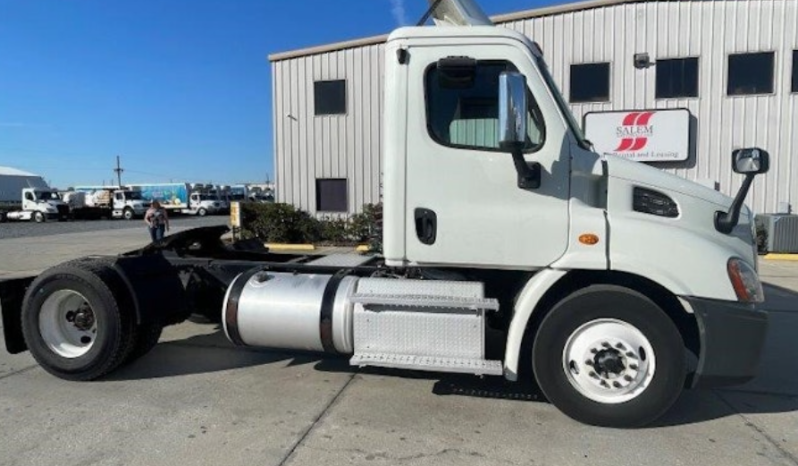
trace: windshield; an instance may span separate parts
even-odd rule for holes
[[[123,194],[127,200],[143,200],[143,198],[140,192],[136,191],[127,191]]]
[[[60,200],[60,195],[56,192],[37,191],[35,192],[36,200],[42,201],[59,200]]]
[[[558,87],[550,73],[546,64],[542,57],[535,55],[536,60],[539,69],[547,85],[551,90],[558,106],[565,117],[568,125],[575,136],[580,146],[585,149],[590,150],[590,143],[586,140],[580,127],[575,120],[569,106],[566,104]]]

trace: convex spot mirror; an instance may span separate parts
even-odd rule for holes
[[[744,148],[733,151],[732,158],[732,164],[734,172],[741,174],[760,174],[767,173],[769,169],[769,154],[764,150],[757,148]]]
[[[499,78],[499,144],[502,149],[512,151],[523,149],[526,143],[527,133],[527,104],[526,79],[523,74],[516,72],[503,72]]]

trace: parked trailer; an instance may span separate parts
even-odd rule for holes
[[[189,196],[192,191],[190,183],[162,183],[158,184],[134,184],[126,185],[130,188],[140,191],[144,199],[150,202],[158,200],[164,208],[168,210],[179,211],[189,208]]]
[[[10,353],[28,350],[47,372],[68,380],[95,380],[151,350],[164,326],[181,322],[193,312],[219,317],[228,338],[237,345],[323,352],[348,356],[350,364],[503,377],[511,381],[536,381],[547,399],[568,416],[588,424],[631,428],[651,423],[671,407],[683,389],[743,383],[754,377],[768,326],[757,265],[752,212],[742,204],[756,175],[768,171],[769,155],[759,148],[735,150],[730,165],[746,179],[734,200],[715,191],[643,164],[591,152],[552,81],[538,47],[521,34],[494,26],[471,0],[443,0],[435,14],[437,22],[472,26],[400,28],[389,36],[386,47],[384,217],[383,255],[304,256],[272,254],[256,241],[225,245],[220,238],[228,229],[223,226],[188,230],[121,256],[73,260],[32,277],[0,283],[5,340]],[[488,325],[502,335],[503,350],[494,355],[485,345]],[[476,102],[480,110],[451,111]],[[473,185],[487,186],[474,196]]]

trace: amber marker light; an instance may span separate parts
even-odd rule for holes
[[[579,238],[579,242],[586,245],[591,245],[591,246],[596,244],[599,242],[599,238],[597,235],[593,234],[582,234]]]

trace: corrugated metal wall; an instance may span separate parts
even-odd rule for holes
[[[503,25],[522,32],[541,44],[552,72],[563,93],[568,97],[570,64],[609,61],[611,65],[611,102],[571,105],[579,122],[587,111],[656,108],[688,108],[697,120],[696,158],[678,167],[664,168],[692,180],[717,182],[721,191],[733,195],[743,179],[731,171],[730,154],[735,147],[760,146],[771,152],[771,173],[757,180],[747,200],[758,212],[775,212],[779,202],[788,202],[798,210],[798,163],[793,152],[798,149],[798,131],[794,131],[797,94],[791,94],[792,51],[798,48],[798,0],[733,0],[725,1],[665,1],[625,4],[511,22]],[[382,44],[364,47],[275,62],[273,66],[275,82],[275,153],[279,201],[295,204],[312,212],[315,206],[315,178],[348,176],[352,212],[365,203],[379,200],[382,87]],[[727,55],[733,52],[775,51],[775,91],[773,95],[726,97]],[[647,52],[653,60],[665,58],[699,57],[699,99],[654,99],[656,66],[640,71],[633,66],[633,54]],[[313,80],[347,78],[349,113],[345,116],[313,117]],[[297,120],[286,117],[290,112]]]
[[[348,178],[348,199],[350,212],[359,211],[364,204],[379,201],[380,185],[382,131],[381,126],[384,60],[382,55],[383,45],[379,44],[275,62],[272,66],[274,89],[274,130],[277,200],[293,204],[314,214],[316,207],[316,178]],[[314,81],[346,79],[347,111],[346,115],[314,116]]]

